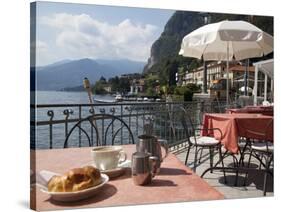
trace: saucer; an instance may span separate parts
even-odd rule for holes
[[[122,163],[118,165],[119,166],[114,169],[106,170],[100,170],[100,172],[107,175],[110,179],[115,178],[122,175],[125,172],[126,168],[130,168],[131,166],[131,161],[129,160],[127,160]]]

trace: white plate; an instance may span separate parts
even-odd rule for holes
[[[86,189],[80,191],[70,192],[49,192],[46,186],[47,185],[40,185],[41,189],[41,191],[51,196],[51,198],[57,201],[68,202],[76,201],[88,198],[89,197],[96,195],[107,182],[108,182],[109,178],[106,174],[101,174],[102,182],[102,183],[96,186]]]

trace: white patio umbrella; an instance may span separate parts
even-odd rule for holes
[[[273,37],[250,23],[243,21],[224,21],[206,25],[195,30],[183,38],[179,54],[188,57],[194,57],[200,59],[202,58],[206,61],[214,60],[227,61],[227,92],[226,101],[229,102],[229,61],[233,59],[240,60],[256,57],[261,57],[270,53],[273,51]]]

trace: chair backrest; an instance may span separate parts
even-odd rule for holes
[[[185,108],[181,107],[180,110],[180,120],[185,132],[189,142],[189,138],[196,135],[194,135],[195,129],[195,128],[191,118],[189,114]]]
[[[134,144],[134,137],[132,132],[130,128],[124,120],[117,116],[109,114],[94,114],[78,121],[70,130],[66,137],[64,144],[64,148],[68,148],[70,139],[73,134],[78,130],[79,136],[84,135],[86,136],[86,139],[89,146],[108,145],[113,145],[116,143],[115,139],[120,138],[118,144],[127,144],[131,143]],[[126,136],[128,139],[127,143],[124,143]],[[79,147],[81,145],[79,141]],[[95,139],[95,144],[93,143]]]

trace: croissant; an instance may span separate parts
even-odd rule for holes
[[[95,168],[91,166],[84,166],[86,167],[72,169],[61,176],[54,176],[49,180],[48,185],[48,191],[51,192],[71,192],[83,190],[97,185],[101,183],[102,181],[101,175],[99,169]]]

